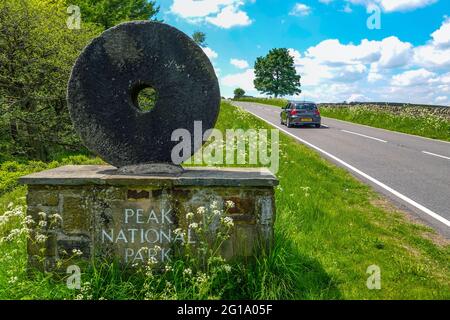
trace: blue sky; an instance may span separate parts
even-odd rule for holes
[[[264,55],[273,47],[287,47],[295,59],[296,69],[302,77],[302,94],[296,98],[312,100],[319,102],[372,101],[406,102],[450,105],[450,17],[450,0],[304,0],[300,1],[252,0],[158,0],[161,9],[159,17],[188,34],[198,30],[207,33],[207,47],[205,51],[212,61],[219,79],[222,96],[231,97],[235,87],[243,87],[249,95],[261,96],[253,87],[253,65],[257,57]],[[368,28],[368,19],[371,25],[379,28]]]

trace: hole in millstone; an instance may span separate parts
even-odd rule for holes
[[[158,96],[158,94],[156,90],[150,86],[145,85],[143,86],[139,86],[134,89],[132,93],[133,102],[137,109],[141,111],[142,112],[148,112],[154,109]]]

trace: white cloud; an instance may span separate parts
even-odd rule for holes
[[[419,8],[425,7],[434,3],[438,1],[436,0],[378,0],[385,12],[404,11],[413,10]]]
[[[440,28],[431,34],[431,40],[427,44],[418,47],[414,49],[414,62],[419,65],[430,68],[446,68],[450,67],[450,19],[447,18],[442,24]]]
[[[398,67],[407,64],[412,55],[412,45],[401,41],[396,37],[389,37],[379,41],[370,41],[366,39],[362,40],[359,45],[350,44],[346,45],[342,44],[336,39],[332,39],[323,41],[314,47],[309,48],[306,52],[305,55],[331,65],[348,64],[354,64],[378,62],[381,67],[387,68]]]
[[[406,86],[423,85],[429,83],[432,78],[436,76],[436,74],[427,70],[423,68],[422,69],[412,70],[406,71],[400,74],[396,75],[392,78],[391,84],[395,86]]]
[[[205,17],[211,14],[219,12],[221,6],[226,5],[232,5],[237,1],[229,0],[174,0],[172,5],[170,9],[172,13],[173,13],[183,18],[192,18]]]
[[[439,0],[346,0],[354,4],[359,4],[363,5],[368,6],[372,4],[376,4],[382,8],[384,12],[388,12],[409,11],[428,6],[437,2]]]
[[[218,57],[218,53],[216,52],[212,49],[208,47],[204,47],[206,48],[202,48],[205,53],[208,57],[208,58],[212,60],[212,59],[216,59]]]
[[[349,4],[346,4],[342,9],[341,11],[347,13],[352,13],[353,11]]]
[[[435,98],[435,102],[440,103],[441,103],[445,102],[449,100],[449,97],[447,96],[439,96]]]
[[[293,57],[294,61],[294,64],[300,64],[301,60],[300,61],[301,57],[301,53],[299,51],[292,48],[289,48],[288,50],[289,54]]]
[[[407,64],[411,58],[413,53],[412,50],[412,46],[410,43],[402,42],[396,37],[391,36],[382,40],[380,44],[380,52],[381,56],[379,62],[380,67],[389,68],[401,67]]]
[[[210,23],[220,27],[226,29],[230,28],[234,26],[246,26],[251,24],[252,22],[246,12],[240,10],[238,5],[231,5],[223,8],[217,16],[213,17],[207,17],[205,20]]]
[[[433,43],[435,46],[442,47],[446,47],[450,46],[450,18],[447,18],[443,23],[440,28],[431,34],[431,35],[433,39]]]
[[[232,74],[225,76],[221,79],[221,83],[225,86],[233,88],[237,88],[239,87],[243,89],[248,92],[251,91],[255,91],[253,81],[255,77],[254,73],[254,69],[248,69],[241,73],[233,74]]]
[[[289,14],[289,15],[296,16],[306,16],[310,14],[311,12],[311,7],[301,3],[296,3]]]
[[[247,61],[245,60],[235,59],[231,59],[230,62],[232,65],[240,69],[245,69],[249,67],[249,65]]]
[[[361,102],[368,101],[371,99],[368,99],[365,95],[361,94],[353,94],[345,100],[347,101],[345,102]]]
[[[222,28],[226,28],[227,29],[236,26],[245,26],[251,24],[252,22],[246,12],[240,9],[245,4],[244,0],[174,0],[170,10],[172,13],[193,23],[197,23],[208,22]],[[252,4],[254,0],[249,0]]]

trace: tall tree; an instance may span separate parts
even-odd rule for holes
[[[50,152],[60,148],[80,149],[82,145],[74,133],[66,106],[66,86],[73,63],[85,45],[101,30],[97,27],[87,23],[79,30],[72,30],[67,27],[67,8],[64,0],[0,0],[0,156],[7,154],[35,159],[47,160]]]
[[[195,31],[192,36],[192,38],[196,44],[197,42],[197,44],[202,47],[206,47],[207,46],[206,41],[206,34],[200,31]]]
[[[241,98],[245,95],[245,91],[241,88],[236,88],[234,91],[234,98],[237,99]]]
[[[257,90],[263,93],[276,96],[277,97],[287,95],[292,95],[301,93],[300,86],[300,75],[297,75],[293,57],[291,56],[286,48],[276,48],[271,50],[265,57],[258,57],[254,65],[255,73],[254,85]]]
[[[100,25],[105,29],[107,29],[119,23],[132,20],[155,20],[160,8],[157,6],[155,1],[143,0],[79,0],[77,1],[69,0],[65,3],[68,5],[74,2],[80,7],[82,21],[91,22]]]

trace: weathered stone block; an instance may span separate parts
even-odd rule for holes
[[[91,213],[88,209],[86,205],[86,199],[82,197],[83,195],[81,194],[77,196],[75,195],[62,195],[62,202],[63,202],[61,214],[62,218],[62,223],[63,231],[67,233],[82,233],[89,234],[89,230],[91,225],[92,220]]]
[[[66,260],[74,262],[73,257],[87,261],[96,258],[112,260],[117,259],[125,265],[144,263],[152,257],[162,264],[173,258],[178,253],[183,251],[182,243],[197,246],[200,240],[192,223],[201,225],[209,215],[196,212],[199,207],[205,207],[211,214],[217,209],[232,218],[234,223],[230,237],[220,248],[224,259],[248,258],[271,249],[275,211],[273,186],[277,184],[275,177],[252,169],[226,171],[222,169],[187,170],[177,176],[114,175],[114,169],[108,166],[66,166],[22,177],[21,182],[29,184],[32,204],[28,208],[28,213],[37,219],[42,219],[41,211],[45,212],[48,219],[52,213],[60,213],[63,223],[48,225],[38,231],[48,235],[48,239],[39,245],[30,242],[28,246],[29,263],[38,267],[53,268],[57,266],[64,266]],[[220,216],[214,216],[206,229],[210,236],[214,236],[220,226]],[[226,201],[232,201],[236,205],[227,211]],[[58,202],[43,201],[38,195],[48,199],[59,199]],[[177,230],[182,227],[187,233],[179,236]],[[185,217],[188,212],[195,212],[193,217]],[[45,262],[36,258],[43,253]],[[41,203],[58,205],[52,206],[45,206]],[[210,209],[213,202],[215,207]]]
[[[27,195],[27,203],[30,205],[38,206],[36,205],[45,206],[57,206],[59,202],[59,200],[58,193],[52,188],[47,188],[41,189],[31,188],[27,191],[29,191]]]

